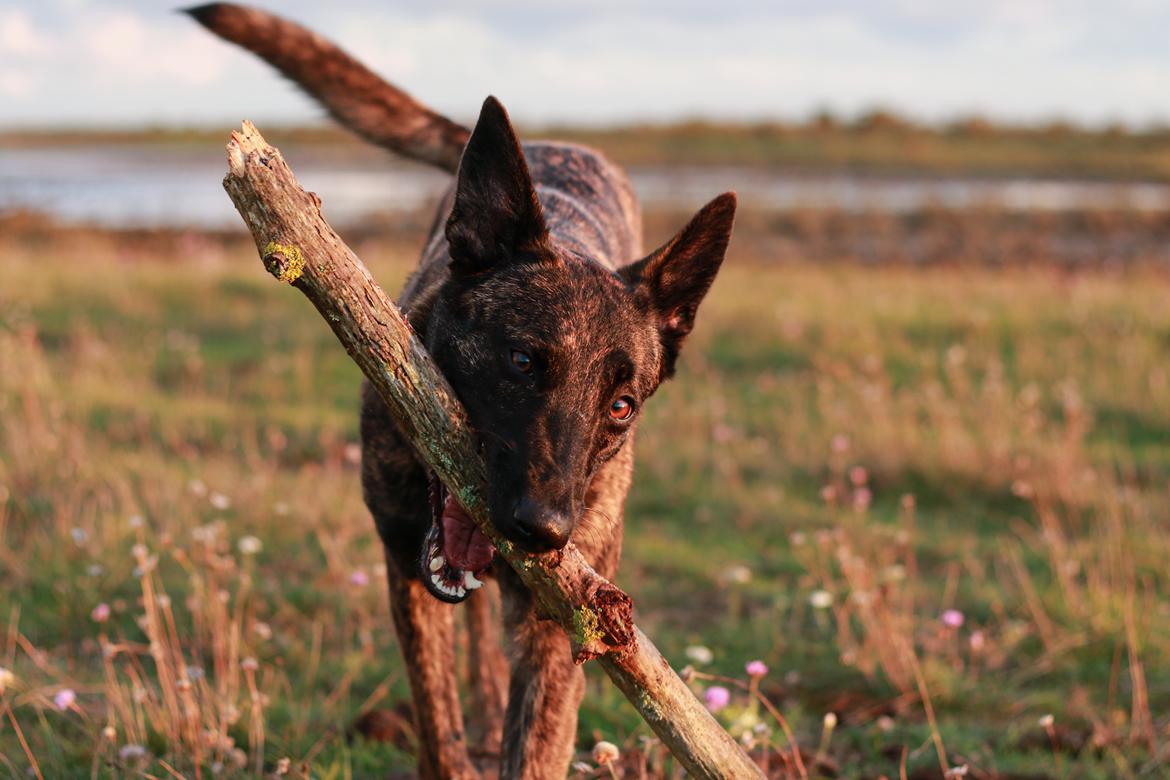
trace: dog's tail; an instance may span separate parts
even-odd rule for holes
[[[388,83],[331,42],[297,24],[260,10],[229,3],[213,3],[185,9],[187,13],[213,33],[252,52],[272,65],[325,107],[331,115],[343,125],[373,143],[403,155],[454,172],[469,136],[468,129],[426,108],[404,92]]]

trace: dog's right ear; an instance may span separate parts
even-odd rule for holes
[[[495,97],[488,97],[483,104],[479,118],[464,151],[459,165],[454,203],[445,227],[454,272],[474,274],[496,267],[515,258],[540,256],[547,245],[548,235],[543,215],[522,150],[503,106]]]

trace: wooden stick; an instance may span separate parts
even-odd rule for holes
[[[486,472],[463,408],[401,313],[374,280],[367,269],[322,217],[319,197],[302,189],[278,151],[267,144],[254,126],[246,121],[227,143],[228,172],[223,185],[254,237],[265,267],[273,276],[296,287],[312,302],[389,407],[404,436],[454,495],[535,597],[542,611],[567,631],[577,663],[595,658],[690,774],[698,778],[763,778],[759,768],[709,713],[632,620],[632,602],[626,594],[593,571],[572,543],[561,551],[537,555],[525,554],[504,538],[490,521],[486,503]]]

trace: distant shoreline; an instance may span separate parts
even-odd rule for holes
[[[623,165],[751,166],[770,170],[806,173],[849,173],[854,175],[1001,178],[1025,176],[1058,179],[1170,182],[1170,128],[1131,129],[1121,126],[1092,129],[1055,122],[1036,126],[998,125],[974,118],[940,126],[917,124],[883,112],[876,112],[846,123],[826,116],[800,123],[724,124],[698,121],[664,125],[635,125],[611,128],[545,127],[523,129],[524,138],[557,138],[597,146]],[[0,149],[94,146],[144,146],[197,148],[222,146],[231,126],[217,127],[156,127],[137,129],[0,129]],[[329,125],[291,126],[266,126],[265,135],[277,145],[288,144],[324,151],[342,158],[361,159],[384,154],[339,129]]]

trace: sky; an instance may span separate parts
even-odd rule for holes
[[[801,119],[825,108],[848,117],[879,106],[932,122],[976,114],[1007,121],[1036,122],[1063,119],[1094,125],[1120,121],[1139,125],[1170,120],[1170,3],[1163,0],[680,0],[507,0],[503,2],[363,0],[340,2],[264,0],[256,4],[306,24],[336,41],[417,98],[456,119],[470,119],[486,94],[496,94],[521,122],[603,124],[700,118],[719,120]],[[134,126],[145,124],[216,125],[246,118],[269,123],[312,122],[322,112],[258,60],[217,40],[175,10],[176,4],[151,0],[5,0],[0,6],[0,127],[69,125]]]

